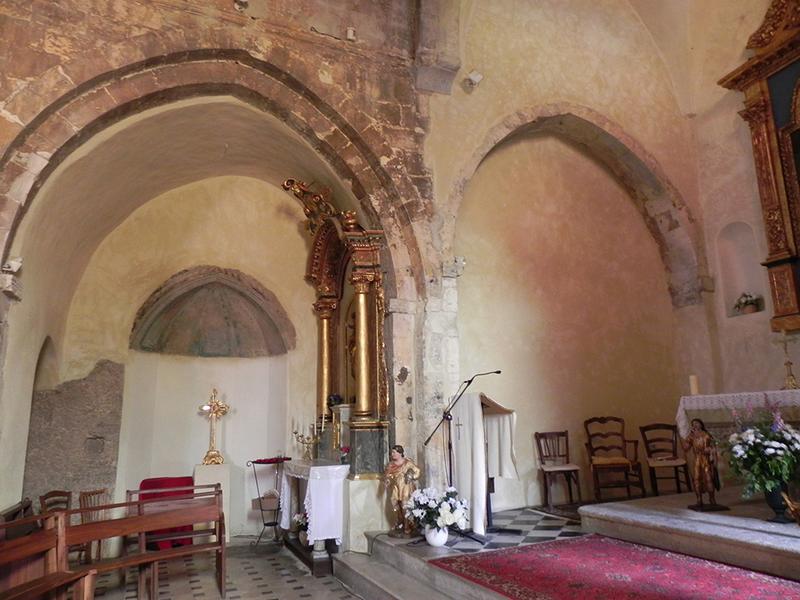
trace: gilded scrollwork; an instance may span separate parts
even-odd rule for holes
[[[747,44],[747,49],[760,50],[772,44],[779,32],[800,28],[800,4],[795,0],[773,0],[766,13],[760,28],[749,37]]]

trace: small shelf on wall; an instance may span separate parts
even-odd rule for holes
[[[726,315],[730,317],[739,317],[764,311],[765,273],[757,258],[759,254],[753,229],[748,223],[737,221],[728,224],[721,229],[717,237],[717,248],[722,296]],[[745,307],[742,311],[735,308],[743,294],[748,294],[756,299],[755,309]]]

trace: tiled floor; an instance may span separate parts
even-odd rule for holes
[[[451,534],[446,546],[462,552],[474,552],[504,548],[583,535],[579,523],[559,518],[553,517],[529,508],[499,512],[493,515],[493,525],[497,528],[509,530],[519,530],[515,533],[506,532],[490,533],[486,534],[487,542],[483,544],[473,540]]]
[[[234,538],[232,545],[228,547],[226,596],[228,600],[250,599],[273,600],[344,600],[357,598],[346,591],[338,581],[331,576],[315,577],[287,550],[275,544],[262,542],[257,548],[250,545],[251,538]],[[219,596],[216,585],[213,554],[207,553],[159,564],[159,600],[216,600]],[[136,598],[136,574],[132,571],[128,577],[128,583],[123,591],[118,585],[114,575],[106,574],[98,580],[96,598],[106,600],[130,600]]]
[[[235,538],[227,550],[227,600],[251,599],[272,600],[337,600],[356,599],[333,576],[315,577],[287,550],[268,541],[254,547],[249,543],[254,538]],[[493,520],[494,527],[519,530],[519,533],[500,532],[487,534],[485,544],[451,534],[447,544],[451,549],[466,553],[490,550],[583,535],[579,523],[546,515],[530,508],[495,513]],[[213,555],[208,553],[159,564],[159,600],[202,600],[219,598],[216,587]],[[107,574],[99,578],[96,597],[105,600],[132,600],[136,598],[136,574],[132,571],[128,577],[128,583],[124,590],[118,586],[114,574]]]

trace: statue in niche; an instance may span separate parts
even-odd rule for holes
[[[356,356],[357,346],[355,320],[355,313],[353,304],[351,303],[346,314],[345,327],[345,348],[346,352],[345,361],[346,363],[345,376],[347,380],[346,391],[346,396],[347,402],[351,403],[355,402],[356,372]]]
[[[720,489],[720,481],[717,467],[718,457],[715,439],[707,430],[702,419],[692,419],[691,424],[691,430],[688,436],[682,440],[682,445],[686,453],[691,450],[694,456],[694,462],[692,472],[692,482],[698,503],[687,507],[693,510],[700,511],[712,511],[729,510],[724,506],[716,503],[715,492]],[[708,494],[709,503],[704,505],[703,494]]]
[[[420,468],[410,459],[405,457],[403,445],[394,445],[390,451],[390,459],[384,473],[384,480],[392,511],[394,521],[388,535],[395,537],[413,537],[415,526],[412,520],[405,516],[405,505],[410,498],[412,493],[416,488],[416,482],[420,476]]]

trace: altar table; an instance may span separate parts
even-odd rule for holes
[[[297,480],[302,479],[308,482],[303,503],[304,509],[308,516],[308,544],[327,539],[334,539],[340,546],[343,533],[344,503],[344,479],[349,475],[349,465],[320,459],[311,461],[295,460],[284,463],[281,487],[281,508],[280,527],[285,530],[291,529],[292,508],[298,498],[298,489]]]
[[[690,430],[691,419],[698,418],[703,420],[707,428],[718,440],[727,438],[734,430],[734,422],[731,409],[736,409],[742,417],[745,423],[752,422],[744,413],[752,409],[766,409],[765,396],[769,401],[771,406],[780,407],[782,416],[787,422],[796,423],[800,418],[800,390],[782,390],[778,391],[730,393],[726,394],[683,396],[680,401],[676,417],[676,421],[680,435],[685,438]]]

